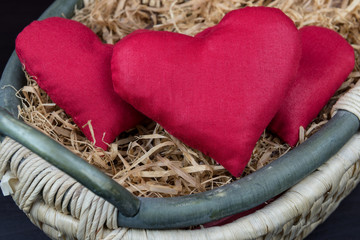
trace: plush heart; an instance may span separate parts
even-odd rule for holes
[[[354,67],[354,52],[350,44],[336,32],[326,28],[312,26],[299,29],[302,43],[302,57],[300,61],[300,66],[297,75],[282,104],[278,112],[268,128],[275,133],[293,147],[299,139],[299,130],[300,126],[305,127],[314,119],[347,77]]]
[[[107,143],[111,143],[119,133],[136,125],[143,117],[135,109],[125,102],[114,92],[111,77],[111,59],[113,46],[102,43],[96,35],[90,29],[78,22],[57,17],[39,21],[34,21],[19,34],[16,40],[16,51],[19,58],[28,73],[33,76],[41,88],[46,91],[53,101],[70,115],[83,132],[87,138],[94,142],[96,146],[107,149]],[[95,139],[93,139],[89,126],[84,127],[90,120]]]
[[[256,142],[279,108],[290,83],[295,75],[300,58],[300,41],[297,30],[292,21],[278,9],[257,7],[232,11],[225,16],[219,24],[204,31],[193,37],[175,33],[141,30],[129,35],[115,45],[112,61],[112,74],[115,91],[126,101],[143,113],[159,123],[170,133],[188,145],[210,156],[229,170],[232,175],[239,176],[249,161]]]

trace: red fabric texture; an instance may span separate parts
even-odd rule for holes
[[[171,134],[190,146],[199,150],[208,155],[221,164],[233,175],[237,177],[241,174],[250,159],[254,146],[264,130],[279,109],[288,88],[295,75],[300,60],[301,48],[298,32],[292,21],[278,9],[261,7],[248,7],[228,13],[219,24],[204,31],[193,37],[175,33],[144,30],[136,31],[120,41],[115,45],[112,61],[112,74],[115,91],[126,101],[147,116],[159,123]]]
[[[283,101],[281,107],[269,126],[270,130],[275,133],[287,143],[292,146],[296,145],[299,137],[299,130],[300,126],[306,128],[311,121],[315,118],[347,77],[353,69],[355,61],[353,49],[342,36],[332,30],[320,27],[310,26],[299,30],[302,43],[302,56],[297,76]]]
[[[114,92],[111,77],[111,59],[113,46],[102,43],[96,35],[90,29],[78,22],[57,17],[40,21],[34,21],[19,34],[16,40],[16,51],[19,58],[28,73],[33,76],[41,88],[46,91],[53,101],[70,115],[89,140],[96,141],[95,145],[107,150],[107,143],[112,143],[121,132],[134,126],[144,117],[124,101]],[[82,128],[90,119],[94,132],[95,139],[93,140],[88,126]]]

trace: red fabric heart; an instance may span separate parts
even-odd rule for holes
[[[300,126],[307,127],[310,122],[314,119],[347,77],[354,67],[354,52],[350,44],[336,32],[326,28],[312,26],[299,29],[302,43],[302,56],[297,76],[289,90],[277,114],[270,124],[269,129],[293,147],[299,139],[299,130]]]
[[[114,92],[111,77],[111,59],[113,46],[101,43],[99,39],[90,29],[78,22],[61,18],[55,17],[40,21],[35,21],[23,30],[18,36],[16,42],[16,53],[29,74],[36,77],[35,79],[41,88],[46,91],[53,101],[70,115],[88,139],[96,141],[95,145],[107,150],[107,143],[112,143],[118,134],[134,126],[142,119],[142,115],[125,102]],[[92,137],[89,126],[82,128],[90,119],[94,132],[95,140]]]
[[[204,31],[193,37],[175,33],[140,30],[127,36],[115,46],[112,61],[112,73],[115,91],[126,101],[143,113],[159,123],[170,133],[192,147],[197,149],[210,156],[229,170],[232,175],[239,176],[247,164],[256,142],[279,108],[290,82],[295,75],[301,54],[298,32],[292,21],[278,9],[259,7],[232,11],[225,16],[219,24]]]

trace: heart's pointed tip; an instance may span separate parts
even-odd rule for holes
[[[233,177],[237,178],[241,176],[245,169],[247,165],[250,160],[250,158],[244,159],[243,160],[241,156],[240,155],[239,153],[239,157],[233,160],[226,159],[226,161],[218,161],[218,163],[222,165]]]

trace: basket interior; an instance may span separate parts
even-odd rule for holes
[[[225,169],[210,158],[198,151],[187,146],[169,134],[158,124],[151,121],[121,134],[107,151],[95,149],[65,112],[54,104],[44,91],[40,89],[31,76],[27,76],[28,84],[21,91],[19,96],[22,100],[20,115],[25,122],[44,132],[104,172],[137,196],[148,197],[166,197],[181,196],[206,191],[229,183],[236,180]],[[299,129],[300,133],[299,143],[301,143],[315,132],[330,119],[331,109],[336,100],[355,84],[360,77],[359,66],[360,37],[359,10],[351,1],[224,1],[219,0],[209,1],[192,0],[186,1],[138,1],[134,0],[124,1],[90,0],[85,2],[84,8],[75,11],[74,20],[79,21],[91,28],[104,42],[113,44],[136,29],[145,28],[160,31],[169,31],[192,35],[218,23],[225,14],[229,11],[247,6],[255,6],[262,5],[279,8],[287,14],[299,28],[308,25],[315,25],[330,28],[340,33],[354,47],[356,59],[356,67],[334,96],[324,108],[315,120],[305,129]],[[266,130],[257,143],[249,163],[242,176],[250,174],[291,150],[289,146]]]

